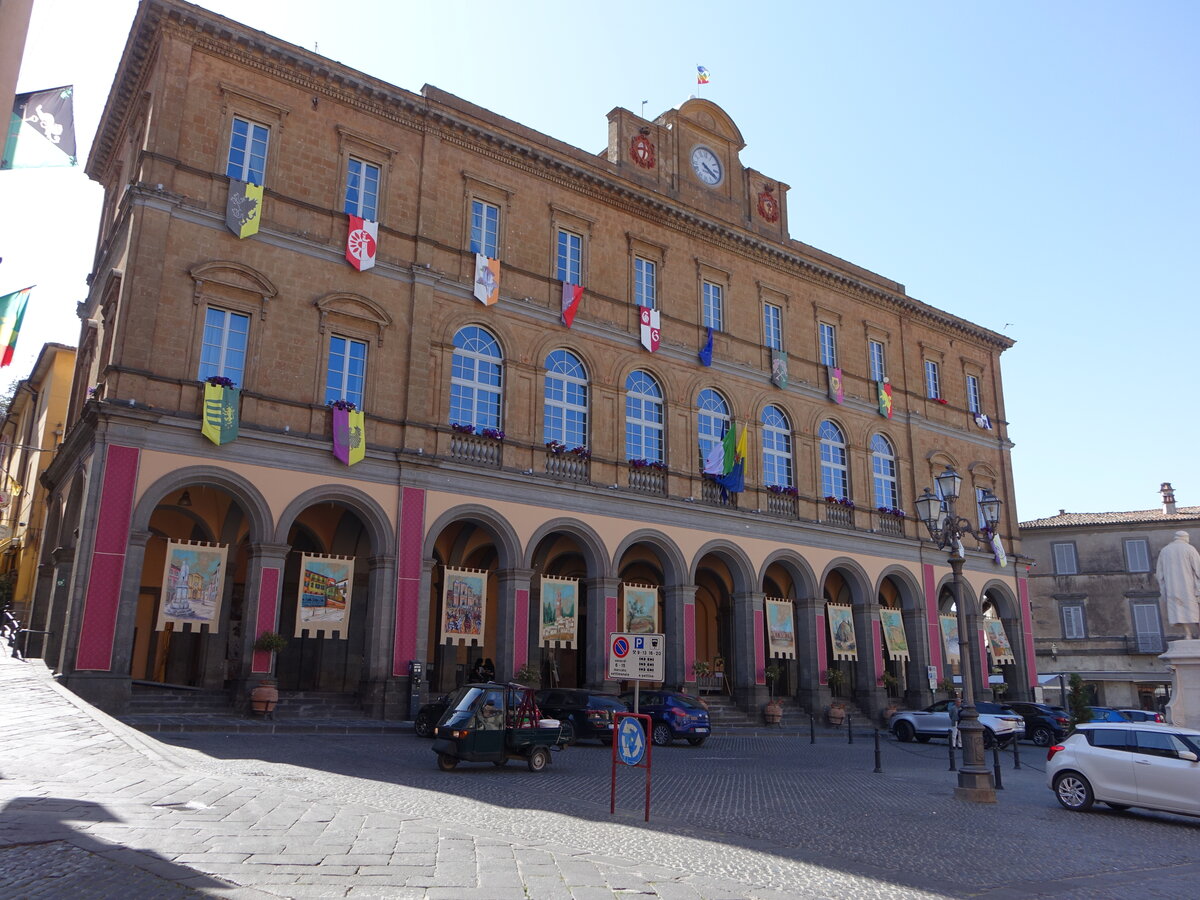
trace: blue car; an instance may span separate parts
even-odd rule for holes
[[[1091,714],[1091,722],[1128,722],[1129,720],[1122,712],[1114,708],[1100,707],[1087,707]]]
[[[652,716],[652,742],[658,746],[665,746],[680,738],[685,738],[691,746],[702,745],[712,731],[707,708],[698,697],[673,691],[650,690],[640,692],[638,712]],[[620,696],[632,712],[634,696],[632,692],[627,692]]]

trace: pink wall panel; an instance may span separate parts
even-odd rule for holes
[[[617,598],[614,596],[605,597],[605,625],[606,629],[605,640],[606,645],[609,639],[608,636],[618,631],[617,622]]]
[[[684,665],[685,673],[684,677],[686,682],[695,682],[696,678],[693,668],[696,658],[696,616],[694,603],[685,603],[683,610],[684,644]]]
[[[139,459],[139,450],[111,444],[106,452],[95,538],[89,569],[75,667],[80,670],[110,671],[123,576]]]
[[[513,659],[513,666],[514,672],[528,662],[528,650],[530,593],[528,589],[519,589],[515,591],[514,612]]]
[[[262,571],[254,638],[265,631],[275,630],[276,626],[280,584],[280,569],[276,567],[264,567]],[[252,657],[252,674],[269,674],[271,670],[271,652],[255,650]]]
[[[404,488],[401,501],[402,506],[398,533],[398,570],[393,663],[392,676],[408,676],[408,662],[415,657],[417,642],[417,627],[421,602],[420,591],[422,575],[422,548],[424,541],[425,491],[414,488]]]
[[[755,609],[753,613],[753,620],[755,667],[755,684],[760,685],[766,684],[765,669],[765,636],[764,615],[762,609]]]
[[[1018,582],[1019,599],[1027,669],[1029,683],[1031,687],[1036,686],[1038,682],[1038,675],[1036,661],[1027,579],[1019,577]]]
[[[816,615],[815,629],[817,649],[817,657],[819,680],[819,684],[828,684],[826,673],[828,666],[828,658],[826,644],[826,623],[824,614],[819,612]]]

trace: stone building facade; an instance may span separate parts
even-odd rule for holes
[[[180,1],[145,0],[138,11],[86,171],[107,191],[64,450],[47,476],[57,501],[41,601],[66,612],[47,651],[75,689],[120,709],[134,680],[238,690],[276,665],[282,688],[354,693],[373,715],[402,715],[415,660],[432,690],[453,686],[478,656],[493,658],[501,678],[531,665],[541,683],[617,687],[605,677],[610,635],[632,624],[666,634],[666,680],[693,686],[720,671],[719,685],[747,709],[765,700],[769,671],[781,692],[814,709],[830,702],[832,678],[863,712],[928,701],[945,659],[937,618],[950,606],[946,556],[922,542],[911,501],[947,464],[1005,502],[1000,530],[1010,558],[1019,553],[1000,362],[1009,339],[907,296],[903,286],[789,238],[788,184],[742,165],[743,134],[717,104],[695,98],[650,120],[618,107],[608,114],[606,149],[585,152],[430,86],[414,94]],[[1020,695],[1033,683],[1031,627],[1020,570],[968,547],[966,594],[1003,622],[1015,652],[1004,677]],[[164,622],[164,595],[178,588],[183,540],[225,548],[214,623]],[[235,381],[241,423],[235,439],[216,445],[201,433],[208,376]],[[302,596],[313,564],[344,585],[349,614],[338,628],[312,627]],[[702,469],[729,426],[746,433],[745,491],[728,492]],[[364,414],[365,458],[348,466],[332,454],[333,400],[351,400]],[[375,266],[360,269],[348,262],[349,213],[377,222]],[[264,187],[250,236],[238,237],[227,224],[231,192],[245,199],[246,182]],[[880,608],[899,611],[907,652],[884,638]],[[251,645],[265,629],[291,637],[277,661]],[[853,625],[854,653],[832,645],[830,615]],[[564,281],[583,289],[572,327],[563,324]],[[768,633],[793,644],[775,670]],[[576,637],[543,640],[542,619]],[[491,304],[479,258],[500,286]],[[890,390],[890,418],[880,413],[883,384]],[[700,362],[712,328],[711,366]]]

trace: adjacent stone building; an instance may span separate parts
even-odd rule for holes
[[[1097,705],[1162,711],[1169,697],[1171,674],[1159,657],[1173,635],[1154,574],[1158,553],[1174,539],[1175,531],[1187,531],[1194,545],[1200,538],[1200,506],[1177,507],[1171,483],[1161,484],[1162,507],[1148,510],[1099,513],[1066,513],[1021,523],[1020,533],[1025,554],[1036,561],[1029,580],[1034,619],[1036,656],[1048,699],[1061,701],[1060,674],[1080,673]]]
[[[1010,559],[1019,554],[1000,360],[1009,339],[910,297],[902,285],[789,238],[788,184],[742,164],[743,133],[719,105],[695,98],[650,120],[618,107],[600,124],[601,152],[584,151],[429,86],[415,94],[180,1],[144,0],[137,14],[86,170],[107,191],[64,448],[45,478],[55,500],[39,600],[63,618],[46,651],[72,688],[120,710],[137,680],[236,692],[275,666],[283,689],[352,694],[375,716],[406,714],[413,661],[433,690],[453,686],[479,656],[493,659],[502,678],[530,665],[541,684],[604,686],[612,632],[663,632],[667,682],[720,688],[746,709],[765,701],[769,673],[778,692],[819,710],[837,687],[866,713],[892,700],[923,705],[946,668],[938,615],[950,609],[946,556],[922,542],[911,501],[948,464],[965,476],[966,515],[984,489],[1004,501],[1000,531]],[[968,547],[966,596],[1003,622],[1014,652],[1002,675],[1016,695],[1028,695],[1035,676],[1023,569]],[[703,471],[727,469],[722,437],[731,427],[730,464],[744,447],[744,491]],[[291,640],[277,660],[251,646],[268,629]]]

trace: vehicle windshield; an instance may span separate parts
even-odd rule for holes
[[[449,709],[456,711],[470,711],[475,701],[483,692],[482,688],[469,686],[458,689],[450,698]]]

